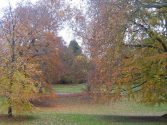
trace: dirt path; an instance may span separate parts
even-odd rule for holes
[[[64,98],[70,98],[68,97],[75,98],[81,98],[88,97],[90,95],[86,92],[81,92],[83,93],[57,93],[56,95],[59,99]]]
[[[58,105],[69,105],[78,104],[85,103],[89,103],[90,99],[90,97],[88,93],[87,92],[83,92],[81,93],[58,93],[50,95],[41,96],[41,97],[35,100],[33,100],[33,104],[38,107],[54,107]]]

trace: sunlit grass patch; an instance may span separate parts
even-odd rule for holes
[[[85,89],[86,91],[86,85],[84,84],[55,84],[57,85],[53,85],[53,90],[58,93],[79,93],[84,91]]]

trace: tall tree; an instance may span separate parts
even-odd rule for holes
[[[72,53],[75,55],[80,55],[82,53],[82,49],[81,48],[78,44],[76,40],[72,40],[72,42],[71,40],[68,48],[72,51]]]
[[[17,14],[10,6],[9,8],[4,15],[1,29],[2,27],[2,32],[1,37],[4,42],[3,46],[4,48],[4,52],[7,56],[2,59],[4,60],[1,64],[1,71],[2,75],[0,79],[1,93],[0,95],[3,96],[6,103],[8,107],[8,116],[12,118],[13,112],[13,108],[15,111],[19,111],[24,110],[22,111],[30,110],[32,107],[30,101],[31,97],[32,99],[36,91],[34,86],[35,80],[32,75],[33,69],[37,69],[35,65],[37,64],[30,64],[26,61],[28,58],[27,56],[21,57],[19,51],[20,46],[22,46],[19,40],[18,34],[17,34],[19,30],[19,19]]]
[[[85,42],[90,53],[90,57],[94,63],[94,71],[90,79],[92,94],[98,94],[98,99],[100,98],[99,93],[103,99],[106,96],[107,101],[109,97],[115,97],[117,98],[123,95],[127,95],[128,97],[132,97],[137,96],[137,100],[140,97],[140,101],[146,103],[159,103],[166,102],[166,77],[167,73],[166,64],[166,23],[166,13],[166,2],[162,0],[163,1],[138,1],[140,0],[130,1],[123,0],[121,1],[99,1],[101,0],[93,1],[90,0],[90,7],[88,12],[89,16],[89,22],[90,23],[86,24],[87,28],[82,34],[83,38],[85,38]],[[142,93],[145,94],[142,96],[138,96]]]
[[[8,107],[8,114],[10,117],[13,115],[13,111],[23,111],[32,109],[32,105],[29,100],[32,99],[34,95],[36,95],[38,89],[36,84],[41,84],[43,80],[43,75],[41,71],[40,62],[40,58],[49,53],[54,53],[49,50],[55,50],[51,48],[52,43],[51,40],[55,40],[57,38],[54,38],[57,31],[59,25],[58,20],[60,21],[59,17],[62,18],[61,15],[53,18],[53,13],[61,11],[58,9],[54,8],[54,12],[52,12],[52,9],[40,2],[33,6],[31,3],[23,3],[18,4],[15,9],[10,6],[6,9],[1,20],[1,41],[3,41],[3,48],[2,53],[6,54],[5,58],[1,56],[3,60],[0,67],[1,71],[0,83],[1,89],[0,96],[4,97],[4,101]],[[60,1],[54,4],[55,6],[59,4]]]

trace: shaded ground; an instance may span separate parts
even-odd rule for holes
[[[0,125],[166,125],[167,121],[167,119],[161,118],[163,117],[153,116],[125,116],[107,115],[98,115],[72,114],[63,114],[52,112],[37,112],[39,113],[31,114],[31,116],[26,115],[28,116],[17,117],[13,119],[9,119],[6,117],[1,117],[0,115]]]
[[[163,116],[121,116],[115,115],[111,115],[109,116],[101,116],[102,119],[107,121],[116,122],[123,122],[134,123],[138,122],[136,123],[141,123],[145,122],[144,123],[148,122],[161,123],[166,123],[167,125],[167,119],[162,117]]]

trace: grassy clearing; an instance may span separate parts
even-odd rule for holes
[[[8,119],[0,120],[0,125],[11,125],[12,122],[12,125],[107,125],[105,121],[98,119],[98,117],[86,115],[82,115],[72,114],[74,115],[68,114],[58,114],[54,112],[38,112],[40,113],[36,113],[30,116],[25,116],[27,117],[22,118]]]
[[[167,113],[167,105],[164,104],[159,106],[151,106],[139,104],[137,104],[133,102],[121,101],[123,102],[119,102],[107,105],[97,104],[85,104],[65,105],[57,105],[56,107],[48,108],[43,108],[43,110],[48,111],[54,111],[58,113],[69,114],[81,114],[98,115],[113,115],[130,116],[160,116],[166,113]]]
[[[20,117],[13,119],[9,119],[0,117],[0,125],[11,125],[166,125],[167,121],[167,119],[165,119],[160,117],[158,117],[167,112],[167,105],[155,106],[147,106],[134,103],[124,102],[120,102],[120,103],[108,105],[87,104],[69,105],[63,105],[52,108],[39,108],[35,113],[27,115],[26,117]]]
[[[26,117],[21,117],[13,119],[6,119],[8,118],[2,119],[0,121],[0,125],[11,125],[12,122],[12,125],[166,125],[167,121],[167,120],[159,117],[155,117],[147,116],[148,117],[140,116],[129,116],[111,115],[97,115],[79,114],[64,114],[53,112],[54,111],[50,112],[49,111],[47,112],[40,112],[30,115],[24,116]]]
[[[167,112],[167,105],[164,104],[159,106],[152,106],[137,104],[133,102],[123,101],[122,102],[112,103],[108,105],[92,104],[78,104],[80,103],[72,104],[65,103],[61,104],[57,104],[55,107],[47,108],[39,108],[36,112],[31,114],[27,114],[24,116],[16,117],[13,119],[9,119],[5,117],[0,115],[0,125],[166,125],[167,123],[167,119],[165,119],[161,117],[159,117]],[[58,85],[54,86],[55,91],[59,93],[76,93],[83,92],[86,87],[82,84],[77,84],[79,85]]]
[[[82,92],[86,89],[86,85],[84,84],[68,84],[70,85],[66,84],[65,85],[63,84],[55,84],[57,85],[53,85],[53,90],[58,93],[78,93]]]

